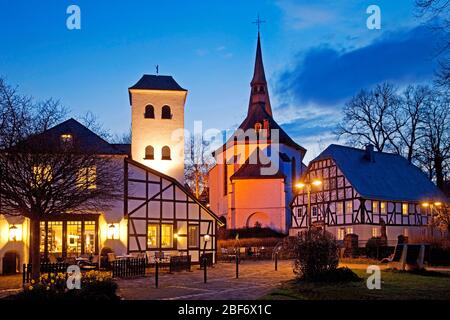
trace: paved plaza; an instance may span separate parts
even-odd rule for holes
[[[134,299],[145,300],[149,299],[190,300],[234,300],[238,299],[243,300],[256,299],[268,293],[282,282],[293,278],[292,261],[282,260],[278,262],[278,271],[274,270],[274,261],[243,261],[239,267],[239,279],[236,279],[234,263],[220,263],[208,269],[208,280],[206,284],[203,281],[203,270],[198,270],[198,266],[192,266],[192,272],[183,272],[171,274],[163,273],[159,278],[159,289],[155,288],[155,280],[153,275],[143,278],[128,280],[118,280],[119,288],[119,295],[125,299]]]

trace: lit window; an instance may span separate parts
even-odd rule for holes
[[[155,118],[154,113],[154,107],[151,105],[147,105],[145,108],[145,112],[144,117],[147,118],[151,119]]]
[[[402,203],[402,214],[404,215],[408,215],[408,204],[406,203]]]
[[[386,214],[387,212],[387,206],[386,202],[381,202],[380,205],[380,211],[382,214]]]
[[[173,225],[171,224],[162,224],[161,227],[161,248],[172,248],[173,246]]]
[[[336,207],[336,214],[338,215],[342,215],[343,213],[343,202],[337,202]]]
[[[47,165],[43,166],[44,165],[40,165],[38,166],[34,166],[33,168],[33,172],[35,181],[34,182],[34,186],[40,186],[47,182],[50,182],[52,179],[52,172],[51,167]]]
[[[162,149],[162,160],[171,160],[171,152],[169,147],[168,146],[164,146]]]
[[[22,241],[22,224],[18,225],[13,224],[9,226],[9,240],[12,241]]]
[[[372,212],[375,213],[379,213],[378,202],[376,201],[372,201]]]
[[[351,201],[347,201],[346,204],[346,214],[353,213],[353,202]]]
[[[260,132],[262,128],[262,124],[260,122],[256,122],[255,125],[255,129],[256,133],[259,133]]]
[[[84,242],[84,252],[87,253],[91,254],[95,253],[95,246],[96,230],[96,226],[94,221],[85,221]]]
[[[171,108],[168,106],[166,105],[162,107],[162,113],[161,118],[164,119],[172,119]]]
[[[147,244],[148,248],[158,248],[159,246],[158,236],[159,232],[159,225],[157,224],[150,224],[148,225],[148,229],[147,236],[148,236],[147,240]]]
[[[337,240],[344,240],[345,234],[345,228],[340,228],[338,229]]]
[[[346,230],[346,234],[353,234],[353,228],[351,227],[347,227]]]
[[[199,246],[199,226],[197,225],[190,225],[188,229],[188,244],[190,248],[198,248]]]
[[[67,223],[67,254],[70,256],[77,256],[81,254],[81,221],[70,221],[68,222]]]
[[[96,181],[97,175],[96,166],[89,166],[91,167],[83,168],[79,169],[78,172],[77,184],[80,189],[84,189],[84,188],[92,190],[92,189],[96,189]]]
[[[150,146],[150,145],[145,148],[145,159],[148,160],[153,160],[154,158],[154,150],[153,146]]]
[[[379,228],[375,227],[373,227],[372,230],[372,237],[379,237],[380,235],[380,233]]]
[[[60,137],[61,144],[63,147],[66,146],[71,146],[73,142],[73,138],[72,134],[62,134]]]

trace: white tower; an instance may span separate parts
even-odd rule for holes
[[[184,185],[184,107],[188,90],[183,89],[171,76],[153,75],[144,75],[135,85],[129,88],[130,103],[132,107],[132,138],[131,149],[132,159],[160,172],[175,178]]]

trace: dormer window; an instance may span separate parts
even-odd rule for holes
[[[151,105],[147,105],[145,108],[145,118],[152,119],[156,118],[155,117],[154,112],[154,107]]]
[[[162,111],[161,118],[164,119],[172,119],[171,109],[170,106],[166,105],[162,107]]]
[[[64,147],[71,146],[73,143],[73,138],[72,134],[62,134],[60,137],[60,141],[62,146]]]

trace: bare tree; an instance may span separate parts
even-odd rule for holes
[[[439,65],[439,69],[437,72],[437,84],[448,89],[450,85],[450,1],[446,0],[416,0],[416,4],[418,16],[422,17],[428,20],[428,25],[434,30],[443,34],[444,35],[444,39],[437,53]]]
[[[191,136],[186,146],[185,169],[185,176],[187,184],[197,198],[199,198],[200,194],[208,187],[208,173],[213,164],[214,161],[208,151],[208,142],[204,140],[202,136]]]
[[[14,90],[3,84],[3,91],[8,93],[0,95],[0,111],[4,114],[4,105],[9,113],[6,118],[2,118],[2,128],[7,128],[0,132],[0,141],[4,142],[0,151],[0,197],[1,213],[5,215],[23,216],[30,219],[30,250],[33,278],[37,279],[39,275],[40,255],[40,221],[45,217],[73,214],[80,212],[105,210],[112,201],[119,198],[121,194],[120,189],[122,178],[120,167],[122,162],[116,160],[109,156],[99,154],[95,147],[90,148],[78,146],[76,138],[70,142],[62,142],[59,137],[53,137],[46,132],[40,133],[33,132],[30,128],[36,128],[44,123],[43,128],[59,117],[59,108],[51,107],[47,108],[48,112],[45,118],[51,120],[43,120],[43,115],[34,117],[33,106],[28,98],[20,95]],[[16,110],[16,114],[11,114],[12,110]]]
[[[98,135],[102,138],[107,141],[113,140],[113,136],[110,131],[105,128],[103,124],[104,123],[101,123],[97,115],[96,115],[90,111],[88,111],[83,115],[79,117],[78,118],[79,121],[86,127]]]
[[[337,131],[338,136],[346,138],[351,144],[356,145],[363,146],[367,144],[373,144],[378,151],[384,151],[396,133],[396,126],[392,119],[392,115],[398,107],[398,98],[392,85],[384,82],[383,84],[377,85],[375,89],[370,91],[362,90],[345,105],[344,110],[344,117]]]
[[[450,99],[449,95],[443,92],[433,94],[433,99],[428,105],[424,121],[424,135],[422,143],[423,148],[422,152],[429,153],[423,157],[431,162],[433,167],[433,173],[435,177],[436,183],[439,188],[443,189],[444,185],[444,181],[448,178],[450,155]]]

